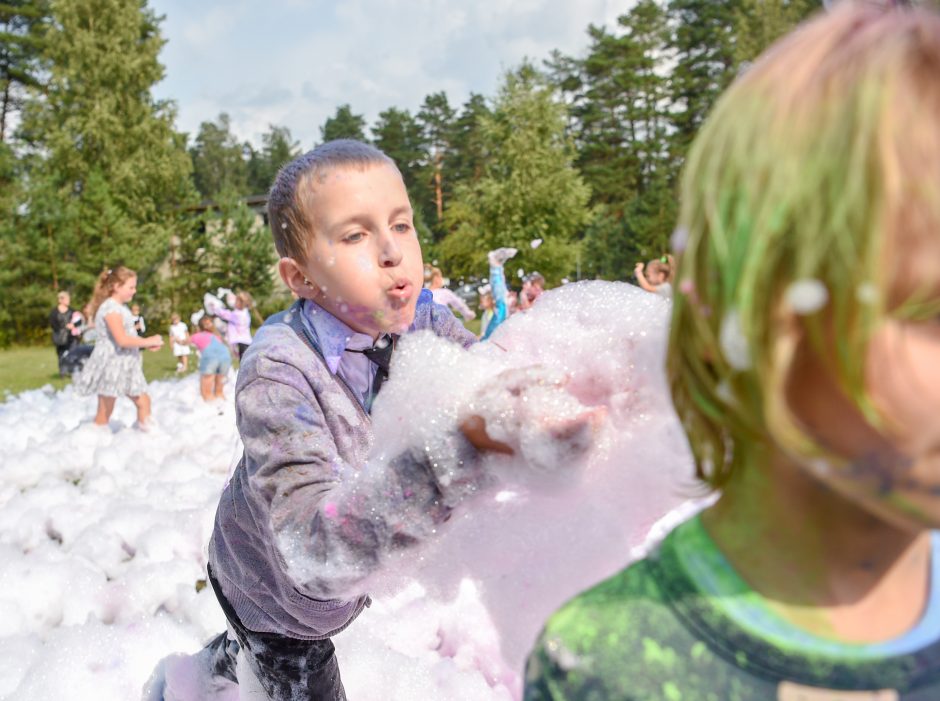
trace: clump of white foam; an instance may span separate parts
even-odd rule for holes
[[[419,581],[436,597],[451,597],[466,577],[478,583],[483,600],[496,628],[500,646],[489,662],[518,694],[523,660],[545,618],[570,596],[623,568],[654,522],[695,493],[686,442],[671,408],[663,370],[669,303],[627,284],[592,282],[565,286],[544,294],[531,311],[513,316],[486,342],[466,352],[444,349],[427,337],[404,338],[393,361],[392,376],[376,403],[374,414],[375,445],[387,453],[429,440],[433,432],[453,425],[455,418],[479,410],[487,416],[492,433],[502,438],[500,422],[516,429],[536,411],[568,417],[588,409],[606,408],[607,420],[588,463],[569,462],[566,475],[550,474],[531,463],[532,455],[551,454],[556,444],[547,432],[512,458],[493,456],[489,466],[499,474],[502,485],[456,514],[433,545],[421,552]],[[487,409],[487,398],[521,371],[539,374],[546,387],[564,378],[565,399],[547,399],[544,407],[534,394],[535,406],[499,418]],[[405,557],[403,579],[414,575],[415,562]],[[554,463],[564,473],[566,463]]]
[[[532,311],[513,316],[488,342],[466,352],[417,337],[405,339],[375,413],[376,444],[390,449],[419,441],[467,411],[467,397],[508,382],[520,368],[539,364],[528,388],[553,387],[563,378],[565,391],[530,410],[541,416],[606,406],[607,422],[597,437],[598,453],[579,468],[552,473],[517,458],[494,458],[489,466],[501,475],[502,487],[457,511],[436,542],[387,573],[387,590],[373,592],[374,604],[334,640],[347,693],[353,699],[505,701],[519,696],[523,657],[546,616],[568,597],[628,564],[651,525],[690,494],[682,479],[692,473],[684,439],[669,409],[662,372],[667,303],[625,285],[595,283],[570,286],[542,295]],[[150,384],[157,426],[148,434],[132,430],[133,406],[120,399],[110,431],[90,426],[96,399],[48,389],[26,392],[0,404],[0,662],[0,698],[6,700],[123,701],[140,698],[146,684],[150,701],[169,689],[176,701],[232,701],[251,698],[250,689],[221,685],[209,697],[197,651],[226,626],[210,588],[204,588],[206,548],[219,493],[240,452],[231,399],[221,414],[199,400],[197,376]],[[521,453],[531,460],[551,437],[536,431]]]
[[[745,371],[751,368],[752,361],[749,343],[744,334],[739,313],[735,310],[730,310],[722,320],[719,342],[723,354],[730,367],[739,371]]]
[[[795,313],[801,315],[811,315],[821,310],[828,301],[828,290],[820,280],[813,278],[806,278],[795,281],[789,285],[785,292],[785,297],[788,304]]]

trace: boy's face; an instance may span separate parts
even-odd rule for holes
[[[890,319],[874,336],[869,349],[867,384],[872,400],[886,421],[885,436],[895,451],[897,459],[894,465],[882,465],[880,479],[885,479],[884,500],[889,507],[901,508],[918,523],[934,528],[940,527],[940,318],[931,321],[911,322]]]
[[[866,387],[868,395],[882,420],[883,428],[877,432],[835,387],[830,371],[806,352],[793,370],[797,379],[791,385],[788,398],[797,415],[823,445],[848,459],[848,465],[823,470],[820,478],[845,496],[882,518],[913,529],[940,527],[940,319],[914,322],[888,318],[873,335],[869,343],[866,367]]]
[[[293,261],[301,277],[306,277],[310,284],[291,276],[282,259],[281,273],[287,283],[299,296],[312,299],[356,331],[376,337],[386,332],[401,333],[413,322],[417,300],[423,285],[423,264],[421,250],[413,224],[413,213],[400,173],[392,165],[376,164],[361,170],[356,168],[336,168],[317,181],[311,200],[313,230],[306,261]]]

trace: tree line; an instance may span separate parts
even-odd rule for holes
[[[434,260],[454,279],[486,275],[486,251],[507,244],[520,249],[512,270],[539,270],[552,283],[575,276],[627,279],[635,261],[664,253],[676,211],[676,182],[688,145],[720,92],[765,46],[819,8],[816,0],[640,0],[611,26],[588,26],[589,47],[579,57],[556,53],[508,70],[494,96],[474,95],[454,106],[444,91],[428,95],[415,112],[390,105],[371,124],[349,104],[340,105],[320,128],[320,141],[346,137],[374,142],[398,163],[414,204],[416,223],[428,260]],[[283,126],[271,125],[258,146],[237,139],[227,114],[201,124],[195,136],[178,132],[174,103],[153,98],[153,86],[162,79],[160,20],[144,0],[13,0],[0,8],[0,343],[23,342],[42,334],[56,290],[67,289],[83,300],[103,266],[118,261],[139,271],[142,303],[157,317],[197,307],[203,292],[218,285],[248,288],[258,298],[280,304],[271,276],[274,248],[245,199],[265,194],[278,168],[306,148]]]

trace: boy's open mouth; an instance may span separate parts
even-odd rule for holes
[[[390,298],[396,302],[403,304],[407,302],[411,298],[414,287],[412,283],[406,279],[398,279],[388,291],[387,293]]]

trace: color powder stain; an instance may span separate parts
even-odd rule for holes
[[[675,651],[670,648],[662,646],[655,640],[651,638],[643,638],[643,647],[644,661],[648,664],[661,664],[667,668],[671,668],[677,663],[677,657]]]
[[[323,513],[326,518],[331,519],[335,519],[338,515],[338,509],[336,504],[332,502],[329,502],[324,505],[323,509]]]

